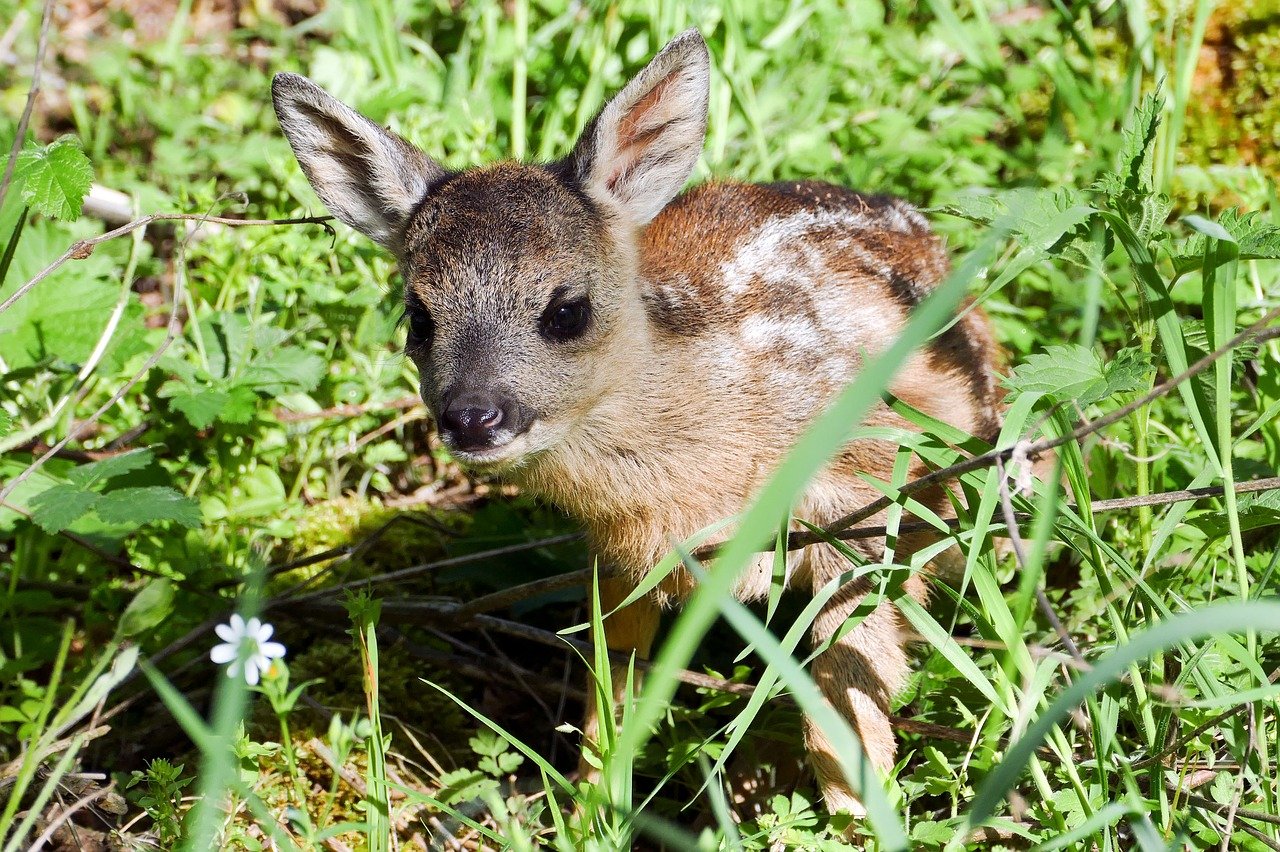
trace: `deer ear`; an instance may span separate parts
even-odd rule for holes
[[[706,45],[698,30],[689,29],[675,38],[589,123],[566,162],[586,191],[597,201],[636,227],[648,223],[675,197],[689,177],[699,157],[705,137],[708,111],[710,61]]]
[[[444,169],[416,147],[338,101],[306,78],[282,72],[273,78],[272,95],[278,120],[307,178],[324,204],[336,217],[393,252],[399,253],[407,218],[432,185],[446,174]]]

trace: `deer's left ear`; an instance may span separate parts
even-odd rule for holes
[[[709,95],[709,53],[699,31],[690,29],[675,38],[587,125],[567,163],[586,191],[597,201],[636,227],[648,223],[673,199],[693,172],[705,138]]]

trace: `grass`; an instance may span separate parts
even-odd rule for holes
[[[563,643],[601,630],[577,589],[555,588],[459,623],[458,603],[592,565],[564,517],[460,473],[404,400],[415,378],[399,352],[394,264],[351,232],[314,225],[243,228],[160,222],[58,269],[0,315],[0,491],[0,833],[7,852],[39,838],[112,836],[131,848],[679,848],[843,848],[848,819],[826,815],[804,770],[797,708],[821,714],[802,641],[819,604],[776,591],[765,606],[745,608],[726,597],[735,572],[761,548],[775,548],[803,484],[836,451],[911,349],[936,331],[964,290],[980,297],[1010,358],[1009,409],[997,448],[1070,435],[1056,450],[1063,485],[1026,493],[1007,484],[1017,459],[959,473],[962,576],[936,581],[928,609],[901,594],[901,580],[928,559],[894,552],[901,524],[939,521],[911,499],[906,470],[914,457],[938,470],[991,449],[895,402],[921,433],[875,434],[900,446],[884,559],[870,563],[848,547],[849,576],[871,576],[918,636],[913,682],[898,699],[900,762],[891,780],[867,778],[856,738],[839,717],[823,719],[870,811],[848,831],[868,848],[1280,849],[1277,716],[1277,492],[1234,495],[1233,486],[1280,470],[1278,340],[1244,341],[1197,375],[1127,413],[1123,410],[1277,307],[1274,173],[1203,146],[1204,103],[1249,103],[1254,92],[1207,92],[1200,56],[1220,25],[1258,40],[1236,11],[1212,4],[841,3],[819,0],[750,4],[478,2],[463,5],[333,1],[312,17],[267,3],[244,5],[233,23],[185,3],[160,34],[123,39],[129,12],[51,31],[45,83],[17,180],[0,207],[2,299],[101,223],[75,209],[88,180],[126,192],[137,210],[275,218],[321,213],[267,108],[270,73],[298,70],[452,165],[564,153],[594,109],[675,32],[697,25],[714,55],[710,132],[698,175],[760,180],[814,177],[903,196],[927,208],[956,257],[950,285],[810,430],[741,518],[740,531],[713,562],[687,541],[655,569],[702,572],[700,590],[668,621],[638,697],[603,734],[598,785],[574,778],[576,731],[584,669],[600,697],[613,694],[607,655]],[[255,687],[219,675],[207,658],[212,625],[235,611],[271,620],[290,653]],[[21,68],[30,68],[42,8],[29,0],[0,0]],[[1224,485],[1223,497],[1094,515],[1094,501]],[[178,336],[136,385],[38,470],[34,462],[116,394],[162,345],[172,318]],[[13,138],[28,86],[18,74],[4,85],[0,140]],[[1019,560],[995,548],[1013,512],[1027,513]],[[347,584],[353,597],[312,592]],[[1123,413],[1098,432],[1081,425]]]

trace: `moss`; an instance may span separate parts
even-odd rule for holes
[[[1214,12],[1197,65],[1181,153],[1182,161],[1194,165],[1258,166],[1270,179],[1280,176],[1280,88],[1280,0],[1257,0],[1251,3],[1222,3]]]
[[[283,573],[272,579],[277,591],[290,588],[327,570],[335,570],[335,581],[358,579],[443,557],[447,538],[462,531],[470,522],[470,516],[459,512],[445,512],[428,508],[406,510],[388,507],[376,500],[349,496],[312,506],[304,515],[290,544],[290,552],[278,561],[295,561],[343,546],[359,545],[377,535],[376,540],[336,567],[329,561],[322,561]]]

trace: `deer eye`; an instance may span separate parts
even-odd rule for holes
[[[553,299],[544,312],[540,321],[540,333],[549,340],[560,342],[571,340],[582,335],[588,327],[591,316],[590,303],[586,297],[569,299]]]
[[[425,344],[430,342],[434,332],[434,323],[428,310],[424,307],[415,305],[406,309],[406,316],[408,324],[408,342],[412,344]]]

